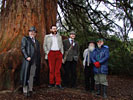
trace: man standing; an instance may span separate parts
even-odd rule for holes
[[[64,64],[64,72],[65,70],[63,82],[64,86],[68,87],[72,87],[72,88],[76,87],[76,79],[77,77],[76,72],[76,68],[79,55],[79,46],[77,42],[75,40],[75,32],[70,32],[69,38],[63,41],[64,49],[64,58],[66,55],[66,60]],[[67,51],[67,56],[66,54]]]
[[[88,48],[84,50],[83,57],[84,58],[83,63],[84,68],[85,82],[85,89],[86,91],[90,90],[88,91],[93,92],[94,90],[95,83],[94,78],[94,73],[93,69],[94,65],[91,59],[92,55],[93,57],[93,52],[95,48],[95,43],[93,42],[89,42],[88,44]]]
[[[109,54],[109,50],[108,46],[105,46],[104,44],[104,40],[102,39],[98,39],[97,41],[97,45],[98,47],[94,50],[92,60],[95,66],[94,69],[95,76],[94,77],[96,86],[97,94],[98,95],[102,94],[101,93],[101,90],[103,90],[103,97],[106,98],[107,98],[107,89],[108,83],[107,79],[108,69],[108,64]]]
[[[49,74],[49,86],[47,87],[52,87],[56,86],[57,88],[62,89],[61,82],[61,78],[60,71],[62,64],[63,47],[62,38],[57,32],[57,30],[56,26],[52,26],[52,30],[51,28],[52,33],[48,35],[46,35],[44,41],[44,46],[43,44],[45,55],[45,59],[48,59],[50,73]]]
[[[23,62],[21,70],[21,81],[23,88],[23,92],[25,96],[31,96],[31,95],[33,91],[33,86],[34,78],[36,73],[36,69],[40,69],[40,45],[38,41],[37,41],[35,37],[36,37],[36,33],[37,33],[36,29],[34,26],[30,28],[29,32],[29,36],[27,36],[23,37],[21,44],[21,50],[24,57],[23,60]]]

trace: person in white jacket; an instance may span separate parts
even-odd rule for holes
[[[85,49],[83,55],[84,60],[83,61],[84,70],[85,80],[85,90],[87,91],[94,92],[94,88],[95,84],[94,77],[93,66],[94,66],[91,60],[92,54],[94,53],[92,53],[95,48],[95,43],[93,42],[89,42],[88,44],[88,48]]]

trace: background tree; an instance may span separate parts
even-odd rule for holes
[[[128,36],[129,36],[129,32],[133,34],[133,28],[132,24],[133,18],[133,1],[131,0],[58,0],[58,4],[60,8],[58,15],[58,21],[63,29],[65,34],[71,30],[75,30],[77,34],[77,40],[79,41],[81,50],[81,58],[82,56],[83,51],[87,46],[87,42],[91,40],[95,40],[98,38],[104,38],[106,41],[106,45],[110,46],[110,59],[109,63],[110,73],[115,74],[121,74],[132,75],[133,71],[131,67],[132,65],[133,67],[132,59],[133,61],[132,52],[132,46],[131,41]]]

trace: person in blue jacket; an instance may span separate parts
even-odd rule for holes
[[[98,39],[97,42],[97,48],[93,51],[93,55],[91,59],[92,59],[93,64],[94,62],[93,72],[94,70],[94,75],[95,83],[96,87],[97,95],[100,95],[101,94],[101,90],[103,90],[103,97],[106,98],[107,98],[107,90],[108,84],[107,77],[108,71],[108,67],[109,51],[109,47],[105,45],[104,44],[104,40],[102,39]]]

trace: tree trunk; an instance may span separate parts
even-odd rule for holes
[[[21,66],[22,58],[21,52],[20,50],[21,40],[23,36],[28,35],[28,31],[31,26],[35,26],[36,27],[38,32],[37,34],[37,38],[41,44],[42,64],[43,67],[44,65],[46,70],[46,64],[44,61],[44,55],[42,46],[43,44],[44,37],[46,33],[49,33],[50,27],[51,25],[56,24],[57,3],[57,0],[3,0],[2,3],[3,4],[1,8],[0,19],[0,89],[14,89],[14,87],[17,83],[18,84],[19,79],[19,75]],[[44,74],[46,72],[42,71],[40,71]]]

